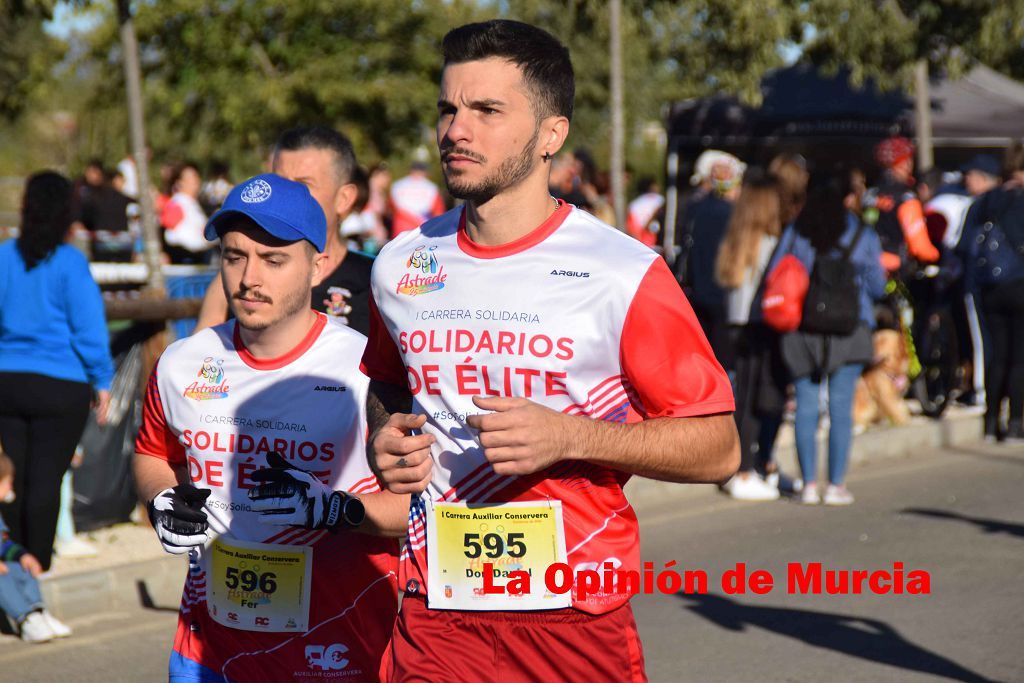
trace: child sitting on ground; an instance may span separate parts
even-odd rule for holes
[[[21,546],[9,538],[8,529],[0,514],[0,609],[17,624],[22,640],[33,643],[47,642],[57,637],[69,636],[72,630],[57,619],[45,609],[36,577],[43,571],[39,561]],[[8,456],[0,450],[0,501],[10,502],[13,493],[14,465]]]

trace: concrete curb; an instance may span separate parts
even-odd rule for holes
[[[166,556],[95,570],[64,574],[42,579],[41,588],[48,607],[59,617],[69,619],[117,609],[140,606],[177,609],[187,569],[184,557]],[[938,421],[917,417],[907,426],[875,428],[854,437],[851,457],[853,466],[923,453],[936,448],[961,445],[979,440],[982,435],[982,421],[977,414],[959,413]],[[683,500],[714,487],[710,485],[681,485],[634,477],[626,487],[627,496],[638,511],[675,500]],[[775,454],[783,470],[790,474],[799,473],[791,425],[786,425],[780,433]],[[827,455],[826,434],[823,430],[819,435],[819,458]]]
[[[42,579],[40,586],[47,607],[61,619],[71,619],[119,609],[142,606],[178,610],[187,569],[187,562],[183,556],[167,556],[94,570],[67,574]]]

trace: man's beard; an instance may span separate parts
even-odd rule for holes
[[[448,191],[453,197],[478,204],[483,204],[497,195],[521,182],[530,175],[537,163],[534,150],[539,137],[539,126],[536,126],[532,136],[519,154],[506,158],[491,175],[474,184],[467,181],[461,181],[457,175],[447,170],[443,163],[444,177]],[[461,154],[486,164],[486,158],[455,146],[442,151],[442,159],[448,154]]]
[[[310,295],[308,290],[296,290],[285,293],[280,299],[279,310],[271,317],[263,317],[252,320],[236,303],[243,297],[273,305],[274,300],[257,292],[241,289],[228,297],[238,324],[241,328],[251,331],[262,331],[293,315],[310,308]]]

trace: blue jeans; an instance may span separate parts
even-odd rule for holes
[[[0,576],[0,609],[19,623],[32,611],[43,608],[44,604],[41,597],[38,581],[17,562],[6,562],[8,573]]]
[[[853,397],[857,381],[863,369],[863,364],[849,364],[841,367],[828,376],[828,388],[830,427],[828,440],[829,452],[829,480],[831,484],[840,485],[844,482],[847,468],[852,434]],[[816,481],[817,452],[816,433],[818,424],[820,384],[809,376],[796,379],[794,383],[796,392],[795,438],[802,475],[805,482],[812,483]]]

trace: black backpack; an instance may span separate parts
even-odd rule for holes
[[[865,227],[861,222],[850,244],[837,255],[816,255],[804,304],[800,329],[805,332],[846,336],[853,333],[859,322],[859,293],[856,279],[857,271],[856,266],[850,262],[850,255]]]
[[[1019,191],[996,190],[983,195],[979,200],[980,220],[984,221],[975,234],[973,242],[967,245],[971,260],[973,283],[984,288],[992,287],[1024,276],[1024,239],[1021,238],[1019,225],[1013,220],[1005,220],[1008,211],[1016,201],[1020,201]]]

